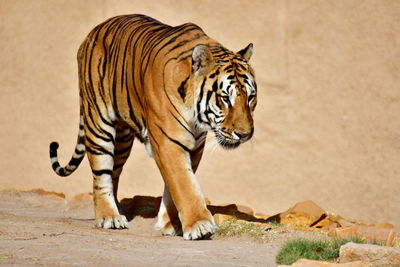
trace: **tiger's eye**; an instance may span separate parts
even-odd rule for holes
[[[228,103],[230,99],[229,96],[222,96],[222,100],[227,103]]]

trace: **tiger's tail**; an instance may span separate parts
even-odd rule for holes
[[[60,176],[65,177],[71,174],[77,169],[85,155],[86,150],[85,143],[84,121],[83,116],[83,108],[81,104],[80,116],[79,131],[74,153],[70,161],[65,167],[61,167],[58,159],[57,150],[60,145],[56,142],[52,142],[50,145],[50,157],[53,170]]]

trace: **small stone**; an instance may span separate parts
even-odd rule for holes
[[[379,241],[383,243],[384,245],[387,242],[391,229],[380,228],[373,226],[364,226],[360,225],[357,229],[357,233],[363,240],[372,241]]]
[[[272,217],[270,215],[266,215],[261,213],[257,213],[253,216],[257,218],[257,219],[261,219],[266,220],[270,217]]]
[[[381,223],[383,224],[378,224],[376,227],[384,229],[391,229],[396,227],[392,224],[388,223]]]
[[[287,224],[295,226],[307,227],[311,225],[316,220],[315,217],[310,217],[309,214],[302,212],[292,212],[282,217],[281,218],[280,223],[285,224]]]
[[[247,206],[236,204],[237,210],[239,212],[244,213],[251,216],[254,216],[254,210],[251,208]]]
[[[342,227],[350,226],[354,225],[354,222],[352,222],[348,220],[341,218],[343,219],[338,220],[337,223]]]
[[[342,246],[340,249],[339,263],[345,263],[349,262],[360,261],[370,263],[375,267],[382,266],[400,266],[400,249],[396,248],[366,244],[358,244],[350,242]]]
[[[325,212],[325,211],[312,201],[311,200],[300,202],[297,203],[292,207],[286,211],[280,214],[283,216],[295,212],[299,212],[304,213],[311,217],[319,218],[326,213]]]
[[[212,217],[214,217],[214,220],[217,225],[220,225],[229,220],[235,219],[235,217],[230,215],[220,214],[216,214]]]
[[[398,248],[400,248],[400,228],[393,228],[389,234],[386,245],[388,246],[392,246]]]
[[[249,207],[243,205],[233,204],[225,204],[223,205],[208,205],[207,207],[212,214],[223,214],[233,216],[237,219],[242,220],[247,220],[247,221],[256,219],[256,217],[254,217],[254,210]]]
[[[309,201],[305,201],[297,203],[292,207],[286,211],[279,214],[280,219],[280,223],[285,224],[289,224],[295,226],[300,226],[304,227],[313,225],[319,221],[327,216],[324,210],[322,209],[312,201],[308,200]]]
[[[331,220],[328,217],[323,219],[313,226],[314,228],[318,228],[322,230],[327,231],[334,229],[336,229],[338,226],[339,225],[335,222]]]
[[[349,225],[351,226],[341,227],[337,228],[333,230],[328,233],[328,236],[335,237],[348,237],[357,236],[357,232],[358,226],[356,225]]]

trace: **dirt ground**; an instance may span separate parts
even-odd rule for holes
[[[301,237],[316,238],[316,233],[286,232],[278,233],[274,232],[268,233],[266,241],[261,242],[248,237],[214,237],[210,240],[192,241],[184,241],[182,237],[163,237],[159,231],[154,230],[155,218],[144,218],[140,216],[136,216],[130,221],[128,230],[107,230],[94,228],[92,199],[88,196],[77,200],[53,199],[42,196],[34,192],[8,191],[0,191],[0,265],[4,266],[21,265],[64,266],[72,266],[76,265],[93,266],[127,265],[132,266],[275,266],[275,257],[282,243],[290,238]]]

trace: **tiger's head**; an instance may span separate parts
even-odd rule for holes
[[[223,148],[232,149],[249,140],[253,135],[254,130],[253,113],[257,103],[257,88],[253,69],[248,63],[253,51],[253,45],[249,44],[246,48],[236,53],[234,53],[218,45],[212,46],[199,45],[194,48],[192,55],[192,76],[197,80],[196,84],[197,88],[198,96],[195,103],[197,126],[205,130],[212,130],[215,134],[217,141]]]

